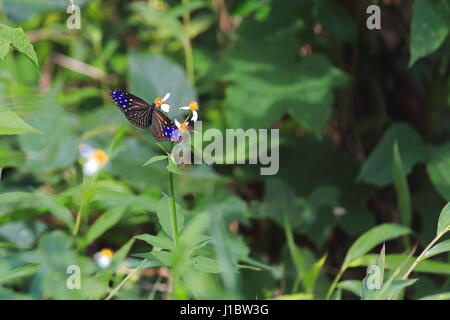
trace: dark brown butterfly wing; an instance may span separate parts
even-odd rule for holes
[[[165,141],[181,142],[182,139],[181,132],[176,126],[164,113],[157,109],[154,109],[152,116],[152,126],[151,131],[154,138],[159,141]]]
[[[148,128],[151,124],[152,119],[152,115],[154,107],[146,102],[142,99],[127,92],[119,90],[109,90],[109,94],[114,102],[118,107],[125,115],[128,120],[133,124],[141,128]]]

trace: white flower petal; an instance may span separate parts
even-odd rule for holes
[[[164,102],[169,99],[170,95],[170,93],[166,93],[162,100]]]
[[[177,126],[178,130],[179,129],[181,124],[180,123],[176,118],[174,121],[176,126]]]
[[[170,105],[166,104],[162,104],[161,107],[161,109],[165,112],[169,112],[170,108]]]
[[[108,256],[100,252],[97,252],[94,256],[94,258],[96,261],[99,267],[102,269],[109,267],[112,261],[112,259]]]
[[[196,122],[194,121],[197,121],[198,117],[198,112],[194,110],[193,109],[192,114],[193,112],[192,121]]]
[[[98,172],[101,166],[100,162],[99,164],[95,159],[89,159],[83,166],[83,173],[88,176],[91,176]]]
[[[189,110],[191,109],[187,106],[182,106],[184,107],[181,107],[178,109]]]
[[[94,152],[95,151],[94,148],[89,145],[83,143],[79,145],[79,149],[80,155],[82,158],[87,159],[91,157],[91,156]]]

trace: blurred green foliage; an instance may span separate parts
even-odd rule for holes
[[[450,165],[450,85],[449,50],[450,6],[445,0],[359,1],[355,4],[343,1],[283,0],[224,0],[72,1],[81,7],[81,29],[69,30],[66,25],[68,1],[60,0],[42,1],[0,0],[0,240],[0,299],[224,299],[228,298],[289,299],[450,299],[450,247],[447,232],[450,226]],[[260,176],[258,165],[198,165],[177,167],[162,151],[171,148],[169,143],[156,144],[149,131],[134,128],[108,99],[107,89],[121,87],[149,101],[170,91],[171,118],[185,118],[179,107],[198,100],[203,128],[276,128],[280,130],[280,172],[274,177]],[[104,151],[109,159],[104,168],[93,176],[85,176],[79,146],[85,144]],[[382,8],[382,30],[366,29],[366,7],[375,2]],[[69,290],[67,284],[71,264],[81,268],[81,289]],[[369,266],[381,268],[382,286],[372,291],[367,285],[372,273],[363,271]],[[106,247],[114,251],[110,265],[102,269],[94,257]],[[174,177],[175,198],[171,192],[169,173]]]

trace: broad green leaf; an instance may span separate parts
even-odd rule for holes
[[[48,209],[51,213],[61,221],[65,223],[69,230],[72,230],[74,225],[72,214],[69,209],[68,209],[60,203],[56,197],[51,195],[41,192],[36,194],[36,196],[40,201],[44,207]]]
[[[151,102],[157,97],[161,97],[168,91],[171,95],[167,103],[172,106],[169,113],[171,118],[180,117],[184,112],[177,107],[185,106],[191,101],[196,99],[196,94],[194,89],[187,79],[184,71],[180,66],[169,60],[165,57],[160,55],[151,55],[144,53],[134,52],[130,52],[128,56],[129,69],[128,78],[130,92],[143,98]]]
[[[394,176],[394,184],[397,194],[398,201],[397,201],[401,217],[402,224],[409,227],[411,226],[412,212],[411,201],[411,197],[409,189],[408,184],[399,150],[397,142],[395,142],[393,149],[393,160],[394,168],[393,166]]]
[[[424,254],[423,259],[426,259],[439,254],[442,253],[450,251],[450,239],[443,241],[435,245],[431,248]]]
[[[434,187],[439,193],[446,201],[450,201],[450,143],[442,147],[432,149],[431,153],[432,155],[432,159],[427,165],[427,172],[430,179]]]
[[[226,91],[225,109],[228,126],[235,128],[268,128],[285,114],[288,113],[308,130],[320,136],[323,129],[332,115],[333,89],[346,83],[347,78],[341,70],[334,68],[326,57],[320,54],[314,54],[298,59],[299,42],[297,38],[299,25],[289,26],[283,26],[284,20],[270,16],[265,22],[249,21],[243,21],[236,32],[236,42],[228,51],[218,69],[212,72],[220,75],[220,81],[227,81],[231,82]],[[242,108],[242,106],[259,106],[256,108]]]
[[[164,194],[159,203],[157,213],[158,220],[161,227],[163,231],[173,239],[174,237],[172,230],[171,213],[172,207],[171,198],[165,194]],[[176,203],[176,212],[178,232],[180,233],[184,223],[184,217],[182,213],[182,208]]]
[[[161,235],[157,236],[155,236],[148,234],[141,234],[143,235],[138,235],[134,237],[137,239],[142,240],[153,246],[157,248],[166,249],[174,249],[174,247],[173,240],[167,237]]]
[[[34,128],[26,123],[15,113],[6,107],[0,105],[0,135],[10,135],[19,134],[27,132],[40,132]]]
[[[101,215],[89,228],[86,235],[83,240],[83,246],[87,246],[103,234],[112,227],[117,224],[122,217],[125,212],[127,207],[123,206],[121,206],[110,209],[103,213]]]
[[[393,125],[388,129],[364,163],[358,175],[358,179],[364,182],[372,184],[381,187],[388,185],[392,182],[394,176],[393,171],[392,152],[395,141],[397,141],[399,148],[399,153],[401,157],[405,176],[409,174],[415,164],[423,162],[427,159],[426,150],[421,137],[413,128],[406,124],[402,123],[398,123]]]
[[[197,256],[195,257],[190,259],[189,263],[193,265],[194,269],[200,272],[211,273],[219,273],[220,269],[219,265],[216,260],[203,256]]]
[[[38,173],[66,167],[72,164],[76,159],[78,151],[79,138],[75,130],[75,124],[57,101],[57,95],[60,87],[54,87],[50,92],[46,94],[42,101],[26,119],[29,123],[42,132],[42,134],[26,133],[19,136],[20,146],[27,156],[26,167],[31,170]]]
[[[146,166],[155,162],[157,162],[165,159],[168,157],[165,155],[161,155],[157,156],[154,156],[149,159],[143,166]]]
[[[450,230],[450,202],[446,204],[446,205],[442,210],[439,216],[437,231],[437,234],[439,234],[445,230]]]
[[[410,229],[400,225],[386,223],[373,228],[362,235],[355,241],[348,251],[344,261],[344,265],[348,265],[357,258],[358,258],[364,255],[377,245],[381,243],[410,233],[411,231]]]
[[[450,29],[450,7],[448,2],[444,0],[414,0],[413,5],[413,13],[411,27],[411,52],[409,66],[412,66],[418,59],[428,55],[441,46],[445,39]]]
[[[11,46],[26,55],[35,65],[37,67],[39,66],[37,57],[32,45],[22,29],[23,28],[11,28],[0,23],[0,58],[4,59],[9,50],[10,45]]]
[[[446,293],[435,294],[423,297],[424,298],[418,299],[421,300],[450,300],[450,292],[444,292]]]

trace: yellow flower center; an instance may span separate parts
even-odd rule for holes
[[[95,161],[102,165],[103,165],[108,161],[108,157],[106,153],[103,151],[98,149],[96,150],[95,150],[92,156]]]
[[[189,110],[196,111],[199,109],[198,103],[195,101],[191,101],[188,105],[188,107],[191,109]]]
[[[102,254],[110,258],[112,258],[113,254],[113,251],[109,249],[103,249],[101,250],[101,254]]]
[[[159,108],[163,103],[163,102],[162,98],[159,97],[154,99],[154,104],[157,105],[155,106]]]
[[[180,130],[188,130],[188,125],[186,123],[182,123],[180,126]]]

